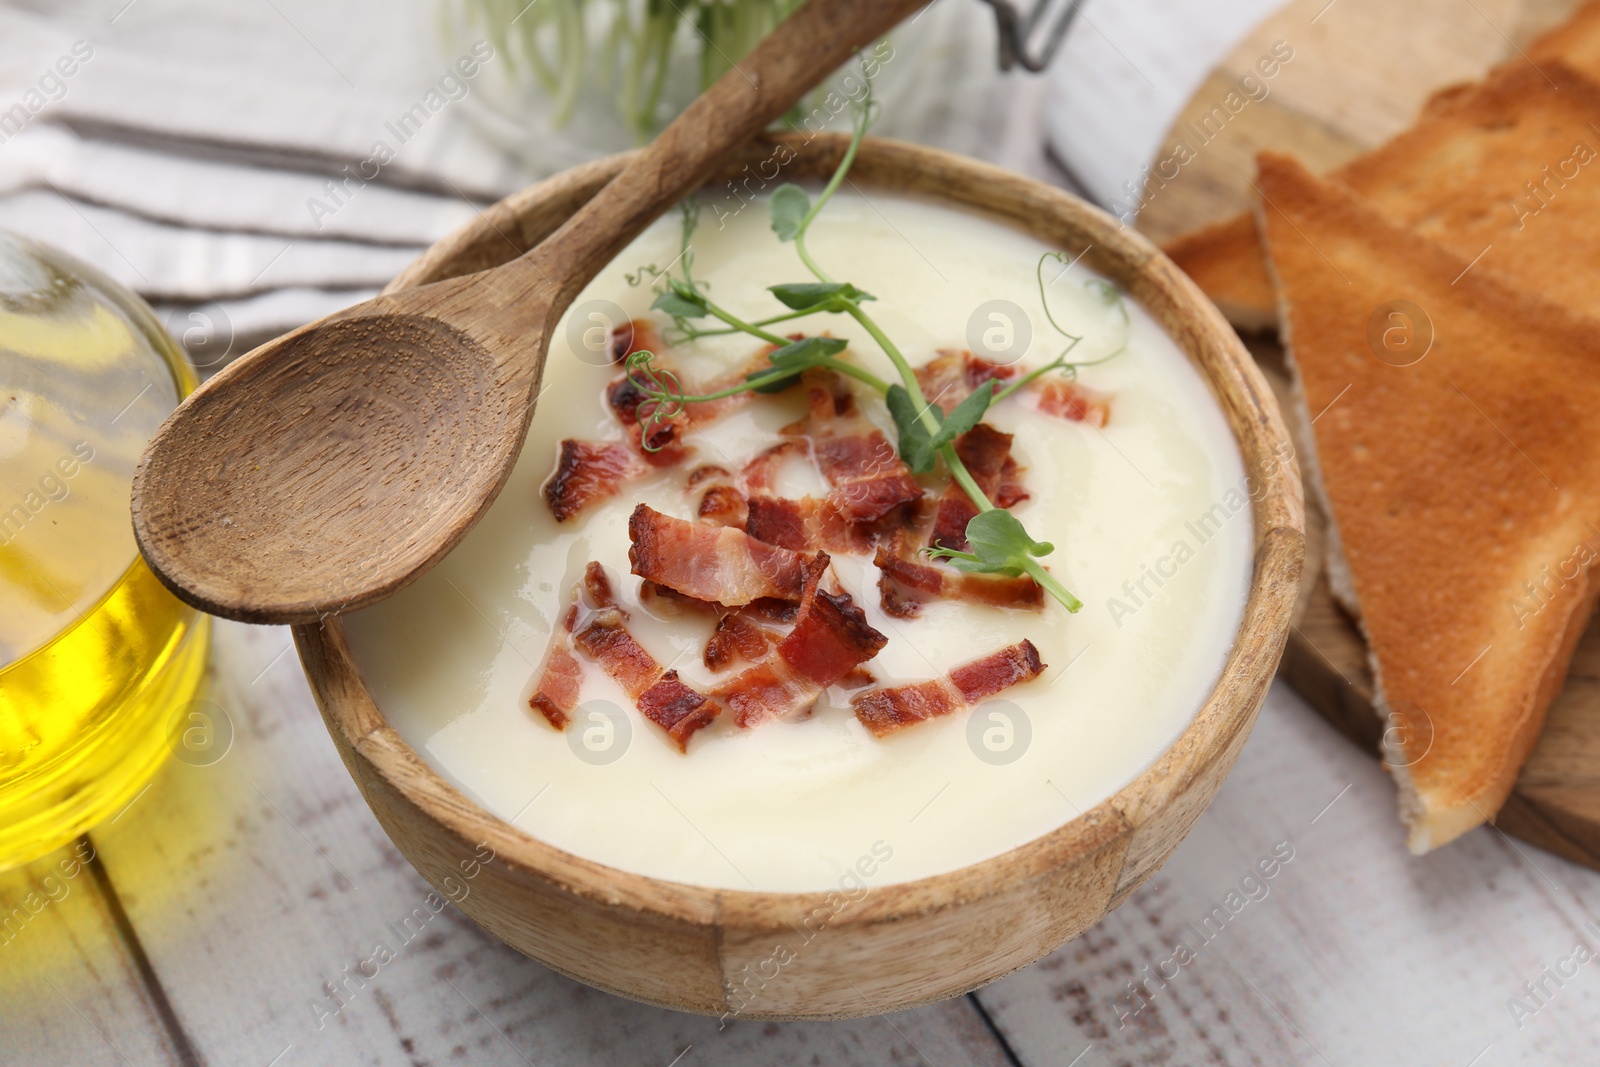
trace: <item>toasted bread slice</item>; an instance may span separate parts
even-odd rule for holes
[[[1168,243],[1162,250],[1196,282],[1229,321],[1240,331],[1267,331],[1276,324],[1275,294],[1262,254],[1254,216],[1248,212],[1183,235]]]
[[[1480,85],[1452,87],[1433,96],[1415,127],[1331,173],[1396,219],[1470,259],[1484,253],[1483,267],[1546,290],[1555,299],[1578,307],[1592,303],[1600,253],[1600,80],[1592,80],[1551,56],[1536,67],[1520,61],[1498,69]],[[1208,294],[1240,329],[1260,329],[1275,316],[1271,286],[1258,250],[1249,246],[1252,219],[1243,215],[1175,239],[1166,251]],[[1594,22],[1600,28],[1600,4]]]
[[[1600,81],[1600,0],[1590,0],[1570,16],[1567,21],[1553,28],[1529,44],[1524,51],[1531,61],[1557,60]]]
[[[1370,652],[1377,708],[1389,724],[1384,743],[1413,852],[1425,852],[1494,817],[1533,745],[1600,589],[1592,564],[1600,553],[1600,324],[1506,283],[1393,221],[1341,184],[1318,179],[1290,158],[1265,154],[1259,160],[1260,222],[1279,299],[1284,341],[1316,451],[1301,462],[1329,509]]]

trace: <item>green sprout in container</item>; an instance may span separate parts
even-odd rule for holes
[[[525,65],[552,101],[552,123],[559,127],[571,120],[589,65],[614,89],[617,112],[630,129],[642,139],[656,130],[663,93],[673,66],[675,47],[681,40],[697,53],[691,57],[702,92],[799,6],[802,0],[541,0],[456,0],[472,25],[481,25],[496,49],[515,67]]]

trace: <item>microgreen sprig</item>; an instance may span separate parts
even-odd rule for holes
[[[1090,360],[1071,362],[1067,358],[1085,338],[1068,331],[1057,322],[1050,308],[1044,277],[1044,264],[1050,260],[1072,264],[1064,252],[1045,252],[1036,265],[1036,277],[1042,306],[1049,324],[1068,341],[1054,360],[1013,380],[995,394],[994,402],[999,402],[1047,374],[1059,370],[1069,379],[1075,379],[1079,369],[1104,363],[1125,351],[1131,337],[1131,319],[1121,292],[1108,282],[1098,278],[1086,280],[1085,287],[1097,295],[1107,308],[1114,309],[1120,319],[1120,340],[1106,354]]]

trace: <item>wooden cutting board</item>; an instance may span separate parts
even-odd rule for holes
[[[1478,79],[1493,65],[1515,55],[1525,42],[1564,20],[1579,4],[1575,0],[1292,0],[1247,35],[1213,70],[1174,122],[1152,167],[1168,159],[1167,173],[1179,175],[1151,192],[1139,213],[1138,227],[1158,242],[1248,208],[1255,153],[1266,148],[1295,153],[1317,172],[1331,169],[1409,126],[1427,96],[1445,85]],[[1274,65],[1274,48],[1292,50],[1292,58]],[[1181,164],[1180,141],[1194,156]],[[1275,74],[1263,78],[1262,60]]]
[[[1577,0],[1294,0],[1252,32],[1212,73],[1180,114],[1155,162],[1171,157],[1180,141],[1199,148],[1174,180],[1152,193],[1140,215],[1138,227],[1159,242],[1249,207],[1255,153],[1264,148],[1293,152],[1317,169],[1330,169],[1406,127],[1427,96],[1442,86],[1479,77],[1494,64],[1515,55],[1523,43],[1564,19]],[[1550,710],[1543,734],[1495,823],[1509,834],[1592,868],[1600,869],[1600,626],[1600,619],[1584,635],[1575,653],[1566,686]],[[1333,600],[1323,571],[1324,515],[1307,499],[1308,560],[1297,616],[1280,673],[1324,718],[1376,756],[1385,725],[1374,710],[1366,646],[1355,624]],[[1215,110],[1238,85],[1279,42],[1287,42],[1295,52],[1269,82],[1264,100],[1251,100],[1219,127]],[[1270,337],[1246,339],[1283,401],[1288,390],[1281,349]],[[1211,127],[1197,131],[1209,114]]]

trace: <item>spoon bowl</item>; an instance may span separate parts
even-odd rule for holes
[[[382,299],[344,316],[296,331],[272,343],[271,350],[226,368],[178,421],[169,422],[152,442],[139,468],[135,532],[142,553],[169,586],[177,573],[185,577],[176,591],[203,610],[252,622],[311,621],[331,611],[352,610],[392,594],[429,568],[468,532],[481,505],[497,495],[520,446],[545,344],[537,332],[518,341],[537,359],[498,360],[486,339],[439,317],[386,307]],[[455,281],[431,288],[472,289]]]

